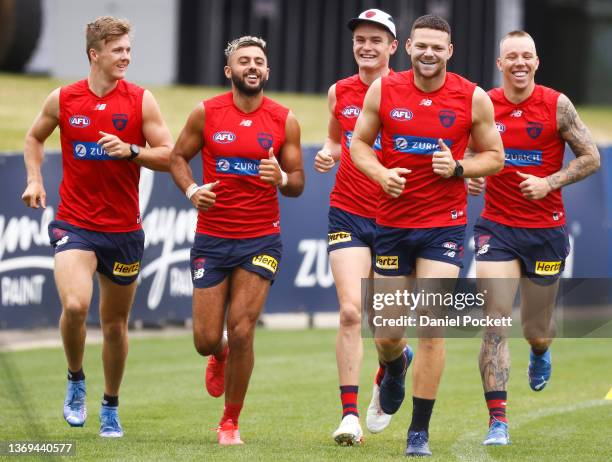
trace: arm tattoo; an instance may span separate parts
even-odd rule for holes
[[[550,175],[546,179],[553,190],[561,188],[563,186],[574,183],[583,179],[595,172],[599,168],[600,162],[600,155],[588,129],[581,120],[575,108],[569,99],[565,95],[561,95],[558,100],[557,107],[557,124],[560,135],[569,145],[577,159],[570,161],[567,167],[554,174]]]
[[[496,333],[485,332],[479,357],[479,366],[481,374],[483,386],[485,392],[494,391],[506,391],[509,377],[510,359],[507,338]]]

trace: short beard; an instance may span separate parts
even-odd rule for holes
[[[239,92],[248,97],[256,96],[263,90],[267,82],[268,81],[262,78],[258,86],[254,87],[249,87],[242,78],[238,75],[232,73],[231,80],[234,85]]]
[[[423,77],[424,78],[433,79],[439,76],[443,73],[444,69],[445,68],[440,67],[432,74],[426,77],[424,77],[419,71],[419,76]],[[418,66],[413,66],[413,68],[416,68]]]

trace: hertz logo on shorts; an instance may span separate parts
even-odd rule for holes
[[[399,269],[399,256],[376,256],[376,267],[380,269]]]
[[[332,245],[344,242],[349,242],[353,239],[351,233],[345,232],[336,232],[334,233],[329,233],[328,236],[328,245]]]
[[[535,268],[535,274],[545,276],[557,275],[560,271],[561,265],[561,261],[554,261],[550,262],[544,261],[536,261]]]
[[[252,263],[254,265],[259,266],[268,270],[274,274],[277,270],[278,266],[278,261],[274,258],[268,255],[261,254],[263,255],[258,255],[252,258]]]
[[[126,277],[133,276],[138,274],[140,269],[140,262],[136,262],[131,264],[126,264],[118,262],[115,262],[113,268],[113,275],[118,276],[122,276]]]

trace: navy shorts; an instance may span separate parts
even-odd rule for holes
[[[549,228],[531,228],[511,227],[480,217],[474,228],[474,237],[476,261],[505,261],[520,260],[523,275],[533,278],[557,279],[564,269],[566,258],[570,251],[569,237],[565,225]]]
[[[56,219],[49,224],[48,231],[51,244],[54,248],[56,254],[62,251],[76,249],[95,252],[97,260],[97,272],[101,273],[115,283],[126,286],[136,280],[140,271],[142,257],[144,250],[144,233],[142,229],[130,232],[101,232],[84,229]]]
[[[464,249],[463,245],[466,225],[432,228],[395,228],[378,225],[375,243],[375,262],[374,269],[377,274],[391,276],[410,275],[414,271],[417,258],[439,261],[452,264],[462,268],[462,264]]]
[[[221,238],[200,233],[196,233],[193,247],[191,249],[190,256],[192,275],[192,281],[195,288],[208,288],[220,284],[237,266],[257,274],[268,280],[273,281],[276,275],[281,260],[282,250],[282,243],[279,233],[255,238],[241,239]]]
[[[342,248],[355,247],[369,247],[373,250],[376,231],[376,224],[374,219],[360,216],[335,207],[330,207],[328,215],[328,252]]]

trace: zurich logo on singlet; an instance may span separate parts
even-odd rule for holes
[[[382,150],[381,139],[381,135],[379,132],[372,147],[373,149],[377,151],[381,151]],[[350,144],[352,139],[353,133],[352,131],[344,131],[346,140],[345,145],[347,149],[350,149]]]
[[[83,115],[74,115],[69,118],[69,122],[71,126],[78,128],[84,128],[90,125],[90,120],[87,116]]]
[[[525,150],[513,149],[505,148],[505,165],[516,166],[538,166],[542,165],[542,151],[538,150]]]
[[[103,147],[99,145],[95,142],[75,141],[73,143],[73,157],[78,160],[118,160],[118,157],[112,157],[105,151]]]
[[[438,139],[436,138],[429,138],[412,136],[398,135],[394,135],[393,138],[394,150],[398,152],[404,153],[426,155],[430,155],[439,150]],[[450,148],[452,145],[452,140],[448,139],[444,139],[444,143]]]
[[[395,120],[400,121],[408,121],[412,119],[413,118],[413,114],[409,109],[403,108],[393,108],[390,112],[390,117]]]
[[[233,133],[229,131],[219,131],[221,132],[216,132],[213,136],[213,140],[218,143],[223,144],[227,144],[232,142],[236,140],[236,135]]]
[[[225,157],[223,158],[218,158],[216,162],[216,172],[222,174],[231,174],[251,176],[259,176],[259,160],[245,158],[229,157]]]

